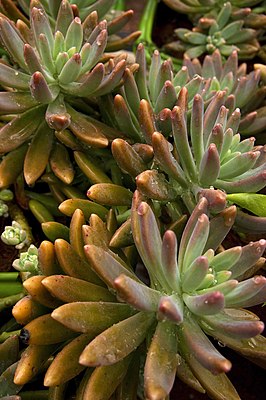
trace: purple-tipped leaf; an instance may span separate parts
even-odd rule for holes
[[[216,145],[212,143],[209,146],[205,152],[200,163],[199,170],[199,181],[201,185],[206,187],[213,185],[218,177],[220,172],[220,160],[218,151]]]
[[[189,267],[184,273],[182,279],[182,290],[185,292],[192,292],[198,287],[199,287],[206,275],[208,271],[209,267],[209,263],[207,258],[203,256],[199,256],[193,261]]]
[[[187,187],[187,181],[184,173],[182,169],[179,164],[173,156],[170,149],[169,144],[162,134],[158,132],[154,132],[152,136],[152,142],[154,153],[155,158],[157,162],[160,166],[167,174],[171,176],[183,187]]]
[[[218,115],[220,108],[223,104],[225,99],[226,93],[225,91],[217,91],[211,102],[207,108],[204,115],[203,129],[204,141],[205,146],[208,141],[210,133],[211,134],[213,127]]]
[[[230,270],[235,263],[240,259],[242,252],[242,248],[241,246],[237,246],[226,250],[219,253],[214,257],[210,263],[210,266],[217,272],[225,270]]]
[[[176,356],[177,349],[176,328],[174,324],[166,322],[159,322],[151,342],[146,359],[144,373],[144,384],[146,397],[152,400],[162,399],[168,396],[172,388],[174,381],[177,367]],[[159,369],[160,374],[157,373]]]
[[[194,209],[186,225],[181,239],[179,252],[178,259],[178,263],[180,269],[183,262],[184,256],[186,251],[188,242],[196,224],[200,216],[207,213],[207,209],[208,203],[206,198],[202,197],[198,202],[198,203]]]
[[[179,324],[183,322],[183,312],[184,306],[182,300],[177,294],[174,294],[170,296],[165,296],[161,297],[158,308],[157,316],[157,320],[158,319],[162,321],[170,321],[176,323],[174,324]]]
[[[114,286],[116,290],[119,297],[136,309],[141,311],[156,312],[157,310],[161,295],[162,294],[158,291],[150,288],[144,284],[140,283],[126,275],[122,274],[114,280]]]
[[[14,24],[5,17],[0,17],[0,37],[2,42],[12,58],[24,71],[28,71],[28,68],[24,58],[24,42],[19,32],[16,28]]]
[[[201,329],[197,323],[189,316],[184,322],[180,331],[181,341],[181,346],[185,348],[187,353],[188,352],[193,355],[200,364],[215,375],[225,372],[228,372],[231,368],[231,363],[217,351],[205,334]]]
[[[256,336],[262,332],[264,328],[263,322],[255,320],[250,320],[232,317],[223,312],[218,314],[214,316],[208,316],[202,317],[202,328],[204,329],[205,322],[208,325],[210,330],[213,329],[215,332],[226,333],[226,335],[231,336],[236,339],[247,339]]]
[[[60,84],[66,85],[70,83],[75,81],[78,77],[80,73],[82,65],[81,57],[79,53],[75,53],[65,64],[62,69],[58,77]]]
[[[214,291],[212,292],[200,295],[189,295],[185,293],[183,295],[183,299],[185,303],[191,312],[197,315],[212,315],[217,313],[224,309],[225,303],[224,295],[218,291]]]
[[[126,275],[134,280],[138,281],[138,278],[130,270],[126,268],[124,263],[119,261],[117,258],[113,257],[111,253],[105,251],[100,247],[92,245],[86,245],[84,248],[85,253],[88,260],[93,269],[101,278],[107,285],[109,287],[115,288],[115,279],[122,275]]]
[[[52,103],[50,102],[54,101],[59,93],[59,88],[51,86],[51,89],[48,85],[42,73],[37,71],[32,76],[30,82],[30,90],[33,97],[37,102],[45,104]]]
[[[188,139],[188,135],[185,117],[185,111],[179,107],[175,106],[172,112],[172,127],[175,144],[181,161],[181,164],[186,173],[191,179],[194,183],[197,179],[196,168],[192,153],[189,144]]]
[[[206,214],[201,214],[203,215],[199,216],[192,233],[187,244],[182,265],[180,267],[183,272],[189,268],[191,264],[197,257],[201,256],[207,240],[209,233],[209,220]]]
[[[79,52],[82,45],[83,39],[83,32],[80,18],[76,17],[70,24],[66,33],[65,40],[65,46],[66,50],[69,50],[70,48],[75,47],[76,52]]]
[[[235,206],[232,206],[227,208],[216,216],[210,219],[210,228],[208,240],[207,240],[204,251],[211,249],[216,250],[228,233],[233,225],[235,220],[237,210]]]
[[[165,276],[169,283],[175,290],[179,290],[179,272],[177,262],[177,249],[178,245],[176,236],[174,232],[168,229],[163,236],[162,247],[161,262],[165,272]]]
[[[204,153],[203,132],[203,124],[204,106],[202,97],[198,94],[194,96],[191,114],[191,125],[190,132],[192,144],[194,155],[198,169]]]
[[[133,209],[131,218],[132,222],[132,231],[135,243],[141,257],[145,265],[148,270],[150,277],[153,283],[157,281],[161,281],[161,284],[166,281],[164,277],[164,272],[163,268],[161,264],[161,257],[162,241],[157,222],[155,216],[150,207],[147,203],[141,202],[136,212]]]
[[[225,301],[226,307],[250,307],[262,303],[266,301],[266,278],[262,276],[255,276],[255,277],[241,282],[236,286],[237,287],[225,296]]]
[[[261,153],[259,152],[255,152],[251,151],[253,152],[242,153],[244,154],[239,154],[234,157],[226,162],[222,164],[220,168],[219,179],[231,179],[243,174],[249,170],[252,169]]]

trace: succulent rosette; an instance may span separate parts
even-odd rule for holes
[[[133,43],[137,39],[140,34],[139,30],[122,37],[119,32],[132,18],[133,14],[133,10],[121,11],[117,6],[115,0],[96,0],[74,1],[70,0],[69,3],[75,16],[80,18],[83,23],[89,14],[96,12],[100,19],[105,18],[107,21],[108,36],[107,51],[113,51],[118,50]],[[19,0],[17,4],[10,0],[2,0],[0,6],[0,12],[2,13],[15,22],[20,19],[19,24],[22,28],[23,24],[30,25],[29,16],[31,7],[37,4],[37,1],[25,0]],[[47,14],[52,27],[54,29],[56,25],[57,16],[62,2],[62,0],[40,1]]]
[[[243,0],[233,0],[229,2],[231,3],[232,9],[231,16],[232,20],[243,19],[246,27],[257,29],[264,28],[265,26],[265,4],[263,0],[255,0],[251,1]],[[165,4],[177,12],[182,13],[188,14],[193,21],[197,20],[202,17],[207,18],[215,18],[221,9],[224,5],[224,0],[213,0],[207,1],[197,0],[193,1],[167,0],[163,0]]]
[[[263,323],[253,314],[243,308],[263,302],[266,295],[266,280],[262,275],[249,278],[252,265],[257,265],[257,269],[265,262],[261,256],[266,246],[266,240],[261,240],[243,247],[237,246],[221,252],[217,252],[218,247],[232,226],[236,212],[234,205],[216,217],[223,221],[217,230],[217,219],[208,219],[208,201],[203,197],[193,212],[185,228],[177,252],[177,240],[173,231],[166,231],[162,240],[156,218],[151,208],[136,192],[134,198],[132,208],[132,229],[134,241],[142,261],[147,269],[150,280],[149,287],[132,275],[131,271],[127,270],[104,249],[94,245],[85,245],[85,251],[88,259],[93,268],[109,287],[116,291],[118,298],[134,307],[139,313],[112,326],[100,334],[86,346],[79,359],[81,364],[88,366],[107,366],[119,362],[135,350],[146,335],[146,343],[148,348],[144,371],[144,383],[145,399],[165,399],[171,390],[176,374],[187,383],[201,392],[207,392],[213,399],[240,399],[225,373],[231,369],[231,363],[217,350],[208,337],[208,335],[248,357],[261,358],[265,350],[265,338],[259,334],[265,329]],[[241,281],[244,274],[248,279]]]
[[[240,110],[236,109],[229,117],[229,110],[224,104],[226,96],[226,91],[217,91],[205,110],[202,96],[198,94],[193,97],[191,111],[189,107],[188,90],[184,87],[180,92],[178,103],[169,113],[171,126],[171,133],[167,139],[162,132],[153,132],[154,126],[150,125],[146,136],[149,146],[145,145],[140,146],[128,144],[124,139],[115,139],[112,144],[112,150],[115,158],[121,169],[135,179],[138,190],[147,197],[163,204],[171,217],[173,210],[175,215],[180,215],[180,200],[191,213],[201,195],[207,196],[213,207],[213,212],[218,212],[224,208],[227,200],[231,201],[254,213],[257,217],[242,213],[240,217],[242,228],[245,224],[262,235],[265,230],[265,215],[263,209],[255,206],[256,200],[265,204],[265,195],[256,193],[265,187],[265,148],[261,146],[255,146],[255,138],[242,139],[238,131],[241,117]],[[89,189],[88,194],[89,198],[104,204],[109,204],[101,196],[102,184],[97,184]],[[148,155],[148,150],[150,157],[143,158],[143,154]],[[245,195],[249,198],[250,204],[245,200]]]
[[[134,72],[134,68],[126,69],[123,79],[123,86],[119,88],[118,93],[114,96],[110,94],[101,97],[99,101],[102,115],[106,123],[119,129],[128,137],[130,142],[150,144],[153,131],[160,131],[165,136],[169,136],[171,132],[171,123],[170,110],[181,102],[180,95],[181,90],[184,86],[187,90],[188,102],[187,106],[190,113],[191,111],[194,97],[197,93],[201,95],[204,101],[205,110],[217,91],[224,90],[223,105],[229,109],[229,116],[237,106],[241,109],[241,121],[239,127],[239,132],[244,135],[254,135],[264,131],[266,125],[264,100],[265,96],[265,87],[260,78],[260,69],[247,73],[246,64],[238,64],[238,57],[237,52],[233,51],[226,61],[223,61],[220,51],[216,50],[212,55],[205,56],[202,65],[198,59],[191,60],[186,56],[183,61],[183,66],[178,72],[174,72],[171,60],[162,61],[160,53],[156,50],[152,55],[150,69],[147,64],[144,45],[140,44],[136,51],[136,62],[139,68]]]
[[[33,2],[30,15],[31,29],[25,26],[21,28],[23,33],[5,16],[1,16],[0,29],[1,40],[14,62],[14,67],[1,62],[1,84],[6,90],[1,93],[1,114],[14,116],[1,129],[0,134],[1,142],[0,153],[4,154],[8,153],[10,160],[15,159],[16,166],[13,175],[18,174],[24,163],[24,174],[28,184],[33,184],[45,169],[49,159],[53,170],[63,169],[67,172],[63,181],[71,183],[74,176],[74,171],[65,146],[60,143],[54,141],[54,130],[63,131],[70,128],[65,134],[68,138],[76,137],[86,146],[98,147],[102,148],[108,146],[108,139],[103,132],[105,127],[107,135],[114,132],[96,120],[85,116],[72,107],[75,98],[85,98],[98,96],[108,93],[119,84],[125,70],[125,61],[123,57],[116,60],[112,60],[106,65],[98,62],[105,50],[108,35],[106,21],[98,22],[96,13],[90,14],[82,25],[80,18],[75,16],[70,5],[67,1],[63,1],[60,6],[54,30],[44,9],[40,2]],[[6,186],[14,181],[14,176],[5,179],[1,175],[1,186]],[[30,146],[24,144],[30,140]],[[4,163],[9,163],[7,158]]]
[[[192,31],[185,28],[179,28],[175,30],[178,37],[181,41],[181,47],[190,58],[198,57],[203,54],[211,54],[217,49],[219,49],[223,57],[228,57],[233,50],[237,50],[240,58],[253,58],[259,51],[260,45],[256,38],[259,32],[254,29],[244,27],[244,19],[239,19],[233,22],[231,19],[231,15],[232,7],[230,2],[228,2],[223,5],[216,18],[212,18],[202,17]]]
[[[109,224],[104,223],[100,217],[92,213],[98,209],[87,207],[84,214],[80,209],[75,209],[72,215],[68,238],[63,238],[62,231],[59,224],[55,222],[44,223],[46,230],[53,237],[52,241],[43,241],[38,250],[38,264],[36,265],[36,249],[31,249],[27,255],[22,253],[20,260],[16,261],[14,267],[30,271],[34,268],[38,267],[38,275],[28,277],[23,283],[26,294],[14,307],[12,311],[17,322],[25,327],[19,332],[20,338],[27,345],[12,370],[12,385],[9,379],[1,394],[5,395],[8,391],[14,395],[28,389],[26,385],[37,375],[44,372],[44,384],[47,388],[46,393],[52,396],[59,391],[63,395],[69,383],[76,388],[76,398],[84,399],[89,395],[96,399],[99,395],[108,400],[115,391],[120,391],[121,400],[129,388],[127,384],[130,375],[135,374],[131,378],[134,384],[129,391],[136,393],[138,381],[138,355],[127,357],[120,362],[113,366],[89,369],[79,363],[79,357],[85,347],[96,335],[116,323],[137,313],[135,309],[124,303],[118,302],[113,292],[108,289],[104,282],[92,269],[86,258],[83,248],[84,243],[99,246],[107,251],[114,260],[128,267],[122,259],[108,248],[108,244],[112,235]],[[84,225],[87,219],[91,225]],[[48,359],[52,362],[47,363]]]

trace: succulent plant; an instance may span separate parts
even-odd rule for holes
[[[241,19],[234,21],[230,19],[232,8],[231,3],[228,2],[223,5],[216,18],[201,18],[195,28],[191,31],[185,28],[179,28],[175,30],[175,33],[182,42],[181,48],[183,48],[187,57],[194,58],[206,53],[212,54],[217,49],[219,49],[223,57],[228,57],[233,50],[237,50],[240,58],[252,58],[258,53],[260,45],[256,38],[258,33],[255,29],[243,27],[245,21]]]
[[[168,114],[171,121],[169,137],[163,132],[155,132],[153,123],[148,125],[145,138],[150,145],[131,145],[122,139],[113,140],[112,147],[113,154],[122,171],[130,175],[136,182],[136,186],[142,194],[166,207],[169,217],[180,215],[180,198],[191,213],[200,195],[206,196],[213,205],[213,211],[217,212],[225,207],[226,201],[234,201],[245,208],[244,204],[245,192],[254,196],[247,209],[256,214],[259,208],[255,206],[257,200],[265,204],[265,195],[254,194],[265,187],[265,148],[261,146],[254,146],[254,137],[242,140],[238,132],[240,117],[239,108],[230,113],[224,105],[226,96],[226,91],[217,91],[205,110],[202,96],[196,93],[189,108],[188,89],[184,86],[179,93],[178,104]],[[88,193],[89,198],[104,205],[109,205],[104,193],[103,184],[99,183],[89,188]],[[263,212],[255,218],[253,226],[262,234],[265,230],[265,220]],[[247,226],[251,227],[252,215],[247,219]],[[245,212],[241,217],[243,227],[245,218]],[[119,200],[111,205],[120,205]],[[149,158],[143,159],[145,154],[149,154]],[[231,200],[227,196],[232,193]]]
[[[119,321],[136,314],[136,310],[125,304],[117,302],[113,293],[107,289],[104,283],[92,270],[86,259],[83,248],[84,242],[90,244],[98,245],[105,249],[114,260],[125,265],[124,269],[128,268],[122,259],[107,248],[111,234],[105,223],[95,214],[90,216],[90,226],[84,225],[85,221],[84,215],[81,210],[76,209],[72,216],[70,228],[70,243],[61,238],[56,225],[50,224],[56,238],[55,242],[43,241],[38,249],[40,269],[43,275],[33,276],[23,283],[28,295],[15,305],[13,309],[13,315],[20,324],[25,325],[20,336],[28,345],[18,363],[14,378],[14,382],[20,389],[40,371],[46,360],[52,356],[52,362],[45,373],[44,384],[50,388],[49,393],[54,390],[55,386],[63,387],[86,368],[78,363],[79,356],[83,349],[98,333]],[[79,382],[77,390],[77,398],[86,398],[85,392],[95,399],[102,395],[108,400],[118,386],[122,387],[122,382],[126,375],[127,369],[131,371],[134,366],[134,358],[129,357],[114,366],[103,368],[87,369],[83,379]],[[134,382],[138,381],[138,374],[132,378]],[[131,389],[136,391],[136,386]],[[62,319],[63,323],[57,322]],[[66,322],[67,318],[70,325]]]
[[[10,388],[14,395],[17,393],[17,386],[13,383],[14,371],[16,367],[19,356],[19,342],[18,335],[14,335],[9,338],[3,343],[0,344],[1,365],[0,372],[0,395],[2,399],[2,397],[10,395]]]
[[[119,37],[119,32],[132,16],[132,11],[123,12],[126,2],[110,0],[55,0],[2,0],[0,5],[0,42],[4,49],[0,63],[0,213],[10,217],[2,235],[4,241],[18,247],[17,258],[13,263],[16,272],[0,273],[0,310],[14,315],[0,329],[0,397],[9,399],[32,398],[65,399],[69,394],[77,400],[123,400],[130,399],[169,400],[176,376],[194,389],[215,399],[241,400],[226,374],[231,368],[231,363],[217,346],[227,346],[259,365],[265,367],[265,338],[261,335],[265,324],[247,308],[266,302],[266,277],[259,275],[265,263],[266,240],[260,238],[266,233],[265,154],[262,136],[266,127],[264,67],[257,65],[251,73],[246,64],[239,64],[239,56],[263,55],[265,3],[258,0],[249,2],[253,10],[246,8],[245,0],[234,0],[230,3],[212,0],[183,1],[181,9],[198,7],[198,12],[188,16],[197,26],[191,31],[179,29],[180,35],[196,43],[187,42],[188,55],[201,54],[203,39],[211,35],[215,46],[207,45],[211,54],[199,59],[185,55],[182,68],[156,50],[150,55],[153,45],[151,32],[157,1],[149,0],[141,24],[145,27],[142,37],[148,46],[139,43],[134,60],[122,52],[118,54],[106,53],[119,49],[138,37],[139,32]],[[29,210],[42,225],[41,242],[38,248],[22,210]],[[243,239],[240,245],[232,247],[231,239]],[[36,392],[30,385],[37,378]],[[6,188],[13,184],[14,195]],[[23,345],[19,352],[18,338]],[[172,0],[173,7],[180,2]]]
[[[188,110],[191,111],[194,96],[197,92],[203,97],[205,109],[217,91],[223,90],[225,94],[223,103],[229,110],[229,116],[237,106],[241,109],[241,121],[239,127],[239,132],[244,135],[254,135],[264,131],[266,124],[264,100],[265,96],[265,86],[260,80],[260,73],[258,69],[247,74],[245,64],[238,65],[238,53],[234,51],[224,63],[218,49],[211,55],[206,55],[201,66],[198,59],[191,60],[185,56],[183,63],[183,67],[175,74],[170,60],[162,61],[160,53],[156,50],[153,54],[150,68],[148,68],[145,53],[145,49],[141,43],[136,50],[136,61],[140,67],[134,74],[132,70],[126,69],[124,77],[124,83],[113,100],[113,95],[102,96],[99,100],[102,114],[107,124],[113,126],[123,132],[133,142],[151,144],[151,136],[154,131],[161,131],[165,137],[171,134],[171,125],[170,110],[181,101],[180,94],[183,87],[187,88],[188,98]]]
[[[15,260],[12,265],[16,270],[24,272],[28,272],[31,274],[35,275],[39,273],[38,262],[38,249],[32,244],[31,244],[26,252],[21,252],[20,254],[20,258]]]
[[[8,18],[1,16],[0,31],[1,40],[17,66],[11,66],[1,63],[1,84],[8,90],[1,93],[1,115],[10,114],[14,115],[13,119],[2,127],[0,133],[1,142],[0,153],[9,155],[1,163],[7,164],[10,170],[10,162],[16,164],[13,173],[9,173],[6,178],[1,175],[1,186],[7,186],[21,170],[21,166],[24,162],[24,174],[28,184],[33,184],[43,172],[50,158],[51,169],[56,171],[63,169],[66,175],[61,179],[70,184],[74,176],[74,171],[66,148],[60,143],[54,141],[53,130],[62,131],[69,127],[71,131],[64,134],[70,137],[76,137],[87,146],[98,147],[104,147],[108,146],[108,140],[103,131],[108,135],[112,130],[101,123],[76,111],[71,105],[75,102],[74,98],[98,96],[109,92],[120,83],[125,67],[125,59],[112,60],[105,66],[98,62],[103,54],[107,41],[107,27],[105,21],[98,23],[96,14],[90,14],[83,25],[78,17],[75,17],[69,2],[63,1],[60,7],[57,18],[55,32],[51,28],[48,17],[40,3],[34,4],[31,10],[31,31],[25,28],[22,34]],[[30,140],[30,146],[24,144]]]
[[[13,200],[13,194],[11,190],[7,189],[2,189],[4,190],[0,190],[0,217],[6,217],[9,215],[8,212],[8,202],[12,200]]]
[[[213,54],[205,56],[202,65],[197,58],[192,60],[185,56],[183,64],[187,67],[190,79],[192,79],[197,74],[202,77],[207,81],[211,79],[210,87],[214,87],[216,81],[216,90],[225,90],[227,94],[227,102],[226,106],[231,109],[230,102],[234,103],[234,108],[240,108],[241,114],[241,119],[238,132],[242,135],[255,135],[265,130],[265,108],[264,104],[265,94],[265,89],[264,82],[260,81],[261,69],[257,68],[253,71],[247,74],[247,64],[243,63],[239,64],[238,53],[234,50],[224,63],[219,50],[215,50]],[[205,95],[204,90],[200,93],[206,102],[214,94],[209,90]],[[234,100],[232,102],[232,96],[234,96]]]
[[[133,10],[124,11],[123,7],[121,11],[121,6],[117,5],[115,0],[93,0],[79,1],[75,2],[70,0],[69,3],[75,16],[80,18],[83,23],[89,14],[97,12],[99,19],[105,18],[107,20],[108,38],[107,49],[111,51],[118,50],[133,43],[136,38],[140,35],[140,31],[136,31],[123,37],[118,36],[117,34],[127,23],[133,17]],[[41,3],[47,14],[49,16],[49,20],[53,29],[55,28],[57,16],[62,2],[61,0],[50,1],[24,0],[19,0],[17,5],[11,0],[2,0],[0,6],[0,12],[2,13],[15,22],[19,19],[21,27],[23,24],[30,25],[29,17],[31,8]]]
[[[5,226],[5,231],[1,234],[1,238],[3,242],[9,245],[13,245],[18,249],[20,249],[27,245],[27,236],[25,230],[23,230],[21,226],[18,222],[14,221],[13,221],[11,226]]]
[[[265,11],[266,9],[264,0],[245,1],[247,0],[233,0],[229,2],[232,6],[232,10],[231,17],[233,20],[243,18],[245,26],[257,29],[265,27]],[[166,5],[178,12],[188,14],[193,21],[197,20],[202,17],[212,18],[217,16],[219,12],[224,5],[224,1],[216,0],[205,1],[200,0],[192,1],[167,0],[163,0]]]
[[[135,193],[132,208],[132,229],[135,243],[140,256],[148,271],[150,280],[150,287],[130,276],[128,271],[122,272],[123,266],[113,259],[109,252],[99,246],[85,245],[85,251],[88,259],[93,268],[109,287],[116,291],[118,298],[134,307],[139,313],[114,325],[100,334],[86,346],[79,359],[82,365],[91,366],[107,366],[120,361],[139,346],[145,334],[148,348],[144,371],[144,381],[145,399],[165,399],[171,390],[176,374],[199,391],[206,391],[213,399],[235,399],[239,398],[234,388],[224,374],[231,369],[231,363],[221,355],[205,334],[212,336],[245,356],[264,357],[261,352],[265,346],[265,338],[260,335],[264,326],[255,315],[242,308],[262,302],[265,297],[265,278],[261,276],[240,281],[243,274],[248,275],[250,267],[255,263],[261,265],[265,260],[260,258],[266,246],[265,239],[250,244],[242,248],[238,246],[219,253],[216,249],[232,226],[236,211],[234,206],[226,210],[218,217],[225,221],[217,231],[215,219],[208,221],[208,201],[203,197],[194,210],[182,235],[178,257],[176,235],[171,231],[166,231],[162,239],[156,218],[149,205],[141,200],[139,194]],[[138,323],[132,326],[133,319],[142,321],[143,315],[153,323],[149,326]],[[60,318],[60,322],[68,324],[67,319]],[[254,351],[247,344],[252,343]]]

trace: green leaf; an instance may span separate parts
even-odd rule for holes
[[[250,211],[256,215],[262,217],[266,217],[266,195],[253,193],[233,193],[235,194],[231,194],[227,195],[227,200],[236,204],[241,207],[246,209]]]
[[[2,397],[7,396],[11,394],[15,395],[16,394],[20,391],[23,385],[16,385],[13,381],[14,375],[17,367],[18,361],[7,368],[0,377],[0,396]]]
[[[114,324],[100,334],[86,346],[81,355],[79,360],[80,364],[88,366],[101,366],[114,364],[120,361],[134,351],[142,343],[146,336],[147,332],[154,320],[154,314],[152,313],[140,312],[126,319],[120,318],[122,321]],[[117,304],[115,306],[121,308],[122,304]],[[76,303],[71,303],[72,307]],[[105,303],[108,305],[113,303]],[[64,307],[69,306],[69,304],[64,306]]]

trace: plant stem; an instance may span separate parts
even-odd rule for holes
[[[182,199],[184,204],[185,204],[190,214],[191,214],[195,207],[196,206],[194,197],[193,196],[191,192],[192,191],[184,191],[181,196]]]
[[[155,46],[152,40],[152,33],[154,21],[155,16],[158,4],[158,0],[148,0],[143,13],[140,21],[139,28],[140,29],[142,33],[137,42],[139,43],[143,43],[145,45],[155,47]]]
[[[19,330],[21,329],[9,332],[4,332],[1,334],[0,335],[0,343],[2,343],[7,339],[12,336],[19,335],[21,330]]]
[[[15,282],[11,281],[11,282],[6,281],[4,282],[0,282],[0,298],[3,298],[21,293],[23,291],[23,287],[21,283],[19,281]]]
[[[139,38],[137,39],[136,44],[137,45],[141,43],[144,44],[147,62],[150,63],[151,61],[153,51],[156,49],[156,46],[152,39],[152,34],[154,22],[155,17],[159,1],[157,0],[148,0],[141,18],[139,26],[139,30],[142,32]],[[175,58],[171,58],[175,70],[179,70],[182,65],[182,60],[181,60]],[[160,55],[163,60],[167,60],[171,57],[160,50]]]
[[[0,299],[0,311],[11,306],[12,306],[23,297],[25,296],[25,293],[21,291],[21,292],[16,294],[1,298]]]
[[[124,11],[125,9],[125,0],[116,0],[114,5],[113,8],[115,10],[120,11]]]
[[[0,272],[0,283],[3,282],[9,282],[13,281],[11,282],[17,281],[18,277],[19,277],[19,273],[17,272]],[[0,291],[0,295],[1,297],[1,293]]]
[[[120,225],[124,222],[130,217],[131,211],[132,210],[128,210],[123,213],[116,216],[118,225]]]

